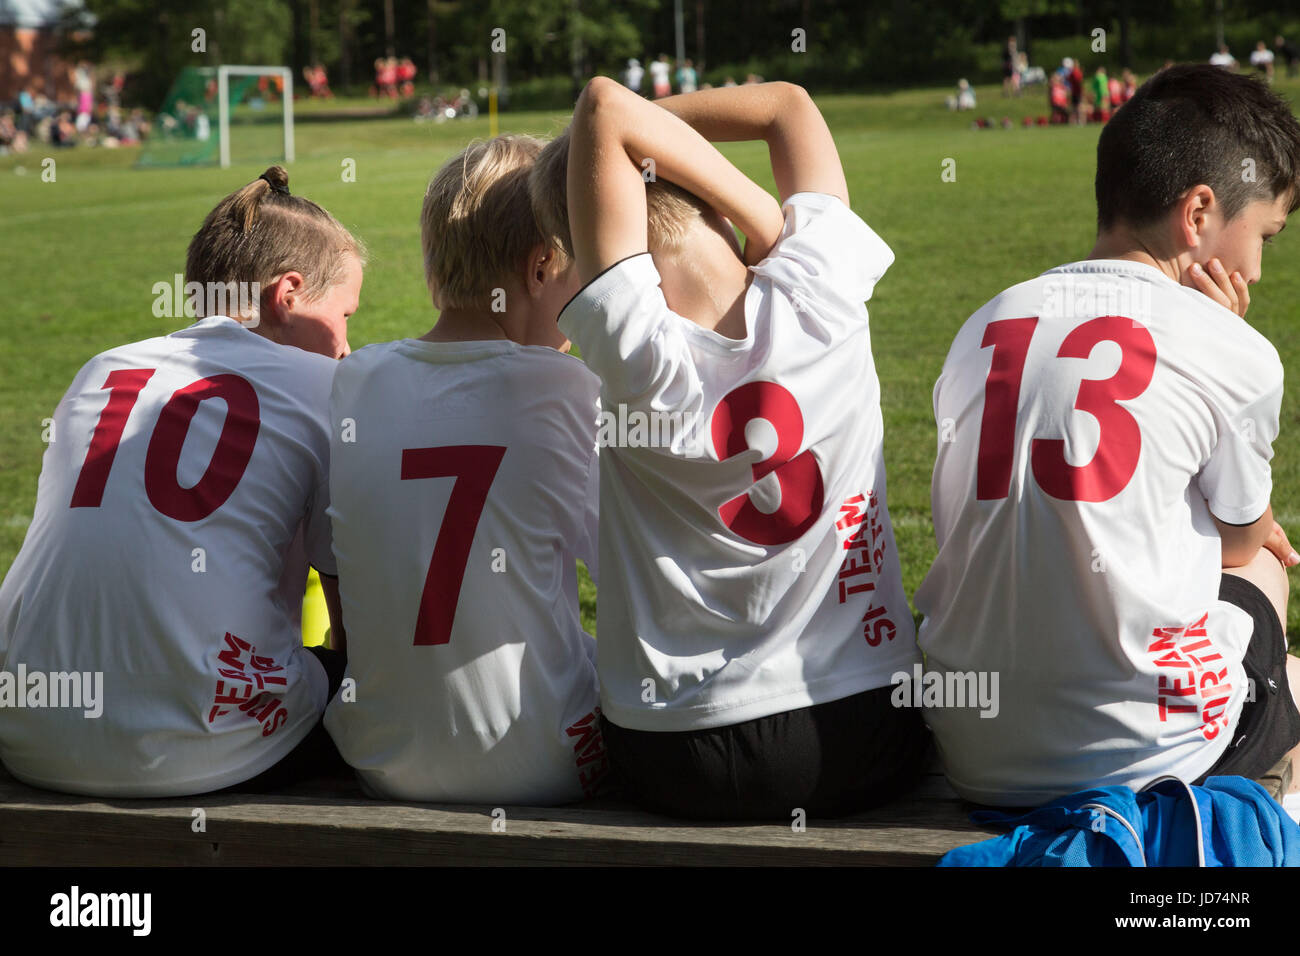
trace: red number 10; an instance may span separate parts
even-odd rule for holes
[[[147,448],[145,466],[145,490],[150,502],[158,512],[179,521],[192,522],[208,517],[229,499],[242,478],[252,456],[260,426],[259,402],[255,390],[245,379],[233,374],[220,374],[198,380],[174,392],[161,411]],[[100,508],[124,429],[140,394],[156,369],[120,369],[109,373],[102,388],[111,392],[98,421],[69,504],[73,508]],[[212,458],[201,479],[190,488],[182,487],[177,478],[179,460],[189,428],[201,402],[218,397],[226,403],[226,418]]]
[[[1117,402],[1138,397],[1148,388],[1154,374],[1157,350],[1149,331],[1139,323],[1121,316],[1100,316],[1077,327],[1067,335],[1056,355],[1061,358],[1088,358],[1096,344],[1110,340],[1121,348],[1121,364],[1114,375],[1104,380],[1084,379],[1080,385],[1073,408],[1093,414],[1101,430],[1097,451],[1088,465],[1075,466],[1066,462],[1064,439],[1035,438],[1031,443],[1031,465],[1034,478],[1046,493],[1061,500],[1099,502],[1111,499],[1126,487],[1136,470],[1141,450],[1141,431],[1131,413]],[[1015,433],[1020,387],[1030,343],[1038,322],[1037,316],[996,321],[987,325],[981,348],[994,348],[986,388],[977,464],[977,499],[998,500],[1008,496],[1013,467]]]

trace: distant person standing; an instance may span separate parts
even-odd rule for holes
[[[678,89],[680,93],[689,93],[697,91],[697,73],[693,66],[692,60],[686,59],[681,67],[677,70],[677,77]]]
[[[1062,60],[1062,74],[1065,82],[1069,89],[1072,118],[1072,122],[1080,123],[1084,122],[1085,117],[1082,109],[1084,80],[1081,65],[1069,56]]]
[[[1068,124],[1071,120],[1072,113],[1070,107],[1069,89],[1065,79],[1058,70],[1050,76],[1048,95],[1050,112],[1050,124]]]
[[[630,90],[640,95],[644,73],[644,69],[636,58],[630,58],[627,62],[627,66],[624,72],[624,85]]]
[[[1235,69],[1238,64],[1236,59],[1231,55],[1226,44],[1220,44],[1216,52],[1212,54],[1209,61],[1211,65],[1219,66],[1230,69]]]
[[[1297,72],[1297,65],[1300,61],[1300,49],[1280,35],[1276,35],[1274,47],[1277,54],[1283,57],[1286,64],[1288,77],[1294,77]]]
[[[1015,36],[1009,36],[1003,50],[1002,57],[1003,96],[1018,96],[1020,92],[1020,76],[1018,70],[1018,57],[1017,42]]]
[[[1274,72],[1274,52],[1267,47],[1266,41],[1260,40],[1250,55],[1250,63],[1252,67],[1263,75],[1267,83],[1272,84]]]
[[[1104,122],[1109,119],[1110,113],[1109,81],[1104,65],[1099,65],[1088,82],[1088,95],[1092,105],[1089,117],[1091,122]]]
[[[650,64],[649,68],[651,76],[653,95],[655,99],[666,97],[672,94],[670,78],[670,64],[666,54],[661,53],[657,59]]]
[[[1132,98],[1136,92],[1138,85],[1136,76],[1131,69],[1125,68],[1122,72],[1123,101],[1126,102]]]
[[[77,94],[77,112],[75,127],[78,132],[84,132],[90,124],[93,110],[93,90],[94,86],[93,69],[90,63],[85,60],[77,65],[74,77],[74,84]]]

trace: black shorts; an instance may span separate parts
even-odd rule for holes
[[[1245,610],[1252,618],[1254,629],[1243,663],[1247,678],[1253,683],[1253,699],[1245,702],[1227,749],[1212,767],[1194,783],[1201,784],[1209,776],[1234,775],[1255,779],[1262,777],[1288,752],[1300,742],[1300,714],[1296,708],[1286,673],[1287,652],[1283,627],[1272,604],[1258,587],[1238,575],[1223,574],[1218,598]]]
[[[842,816],[886,802],[913,786],[928,763],[931,743],[920,709],[897,708],[890,702],[894,687],[886,686],[834,701],[764,717],[729,726],[682,732],[651,732],[625,729],[602,717],[603,731],[613,774],[625,797],[653,811],[680,817],[715,820],[756,819],[790,822],[799,808],[812,817]]]
[[[343,759],[324,725],[322,716],[303,739],[281,760],[266,770],[247,781],[224,789],[228,792],[269,793],[284,789],[309,778],[322,776],[351,778],[352,770]],[[328,649],[322,646],[311,646],[306,649],[320,661],[326,672],[328,683],[327,704],[338,693],[346,672],[346,655],[343,651]]]

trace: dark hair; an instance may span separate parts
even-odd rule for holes
[[[1240,75],[1215,65],[1173,65],[1152,76],[1114,115],[1102,131],[1097,148],[1096,194],[1099,228],[1106,229],[1121,223],[1141,228],[1161,218],[1187,190],[1203,183],[1213,190],[1227,220],[1236,217],[1250,201],[1288,196],[1291,212],[1300,204],[1300,126],[1287,104],[1252,76]]]

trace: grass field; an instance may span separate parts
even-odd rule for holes
[[[949,114],[941,104],[947,89],[819,99],[838,143],[855,209],[892,247],[898,257],[870,303],[875,358],[882,382],[890,501],[909,595],[918,587],[935,553],[928,493],[936,443],[930,393],[954,333],[969,314],[1002,289],[1058,264],[1085,258],[1095,236],[1092,182],[1097,128],[1019,128],[1019,116],[1044,112],[1044,94],[1007,102],[992,88],[978,88],[981,115],[1010,115],[1018,124],[1014,130],[970,130],[970,114]],[[242,162],[228,171],[211,168],[133,170],[136,150],[54,152],[56,181],[42,182],[40,150],[0,160],[0,285],[6,300],[0,323],[0,575],[8,570],[32,515],[42,452],[42,426],[80,365],[103,349],[178,329],[186,320],[153,317],[153,286],[183,270],[186,244],[216,200],[259,174],[267,163]],[[351,346],[424,333],[435,319],[422,280],[418,217],[424,187],[434,168],[469,139],[488,135],[487,118],[436,125],[397,119],[299,123],[290,187],[327,207],[367,243],[371,254],[359,311],[350,322]],[[1300,238],[1288,230],[1264,253],[1263,282],[1253,290],[1249,320],[1275,343],[1288,370],[1300,369],[1300,338],[1293,329],[1300,303]],[[1274,507],[1279,519],[1300,542],[1300,388],[1285,398],[1274,467]],[[764,147],[741,143],[723,149],[746,173],[772,188]],[[563,126],[559,114],[507,114],[501,130],[551,134]],[[1288,631],[1300,634],[1299,574],[1294,578]],[[584,589],[584,619],[593,628],[594,589]],[[1278,86],[1294,102],[1300,100],[1300,82]],[[944,160],[955,161],[955,182],[941,180]],[[355,161],[356,182],[341,180],[346,160]]]

